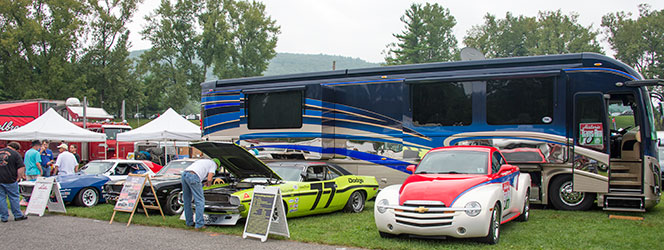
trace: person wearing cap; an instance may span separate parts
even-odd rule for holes
[[[0,221],[4,222],[8,222],[8,206],[6,202],[8,201],[15,221],[19,221],[27,219],[20,209],[19,200],[19,189],[18,180],[24,177],[24,163],[19,153],[17,152],[20,148],[20,144],[16,142],[9,142],[6,148],[0,149],[0,202]]]
[[[183,201],[185,220],[187,226],[193,226],[197,229],[205,228],[205,224],[203,215],[205,202],[203,191],[202,181],[206,179],[206,186],[210,186],[212,182],[212,178],[218,166],[220,166],[220,161],[215,158],[213,159],[200,159],[196,161],[184,170],[181,176],[181,180],[183,192]],[[196,211],[195,222],[194,221],[192,209],[192,197],[193,199]]]
[[[59,175],[66,175],[75,173],[75,169],[78,164],[77,160],[73,154],[67,151],[68,147],[66,143],[62,143],[57,147],[60,153],[57,157],[56,163],[54,165],[55,172]]]
[[[36,141],[32,141],[31,148],[25,153],[24,160],[24,164],[26,168],[25,174],[27,175],[27,180],[32,180],[42,175],[43,170],[41,164],[41,155],[39,151],[41,144],[39,140],[34,140]]]

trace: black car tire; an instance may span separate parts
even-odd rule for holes
[[[397,237],[397,235],[389,233],[381,232],[379,230],[379,234],[381,238],[393,238]]]
[[[497,244],[499,242],[500,236],[500,232],[501,212],[501,208],[500,204],[496,203],[494,206],[489,226],[489,231],[486,237],[481,238],[481,241],[488,244],[493,245]]]
[[[99,199],[99,193],[96,189],[91,187],[87,187],[79,191],[74,200],[76,205],[86,207],[92,207],[96,205],[98,203]]]
[[[182,213],[183,209],[182,203],[181,205],[179,199],[180,193],[183,191],[177,190],[173,190],[167,197],[162,204],[164,213],[170,215],[176,215]]]
[[[365,206],[365,198],[364,194],[360,191],[354,191],[350,196],[348,201],[343,210],[345,212],[350,212],[357,213],[362,212]]]
[[[590,209],[593,205],[596,197],[596,193],[581,193],[579,198],[577,192],[569,193],[567,198],[561,195],[562,190],[568,188],[573,184],[573,179],[572,175],[563,175],[557,177],[553,179],[550,185],[549,192],[549,198],[553,207],[559,210],[586,210]],[[577,197],[573,200],[572,196]]]
[[[517,221],[524,222],[528,221],[529,217],[529,212],[530,208],[529,201],[529,195],[530,189],[527,189],[523,208],[523,213],[516,218]]]

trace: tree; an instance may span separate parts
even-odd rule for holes
[[[450,15],[449,9],[443,7],[434,2],[434,4],[426,3],[425,5],[419,4],[412,4],[410,7],[400,19],[405,25],[405,29],[399,34],[392,34],[399,42],[388,44],[385,59],[388,65],[449,61],[455,60],[458,56],[457,41],[453,33],[452,28],[456,25],[456,21],[454,17]]]
[[[91,46],[83,50],[85,54],[80,61],[81,74],[86,76],[86,87],[91,90],[90,100],[99,102],[102,108],[115,112],[110,113],[119,114],[122,100],[129,99],[131,107],[141,99],[135,75],[132,75],[133,61],[128,58],[129,50],[128,36],[129,32],[125,27],[136,11],[139,0],[110,1],[88,0],[91,19],[88,25],[89,35],[91,42]]]
[[[200,37],[197,31],[196,19],[201,7],[201,1],[177,0],[174,5],[168,0],[162,0],[160,5],[153,14],[145,17],[147,24],[141,33],[145,39],[151,41],[153,48],[141,55],[141,72],[148,77],[144,81],[146,88],[153,88],[148,92],[159,94],[158,96],[151,96],[147,98],[156,98],[166,103],[177,110],[183,107],[189,99],[193,99],[200,95],[199,83],[204,80],[204,71],[201,65],[196,63],[198,50],[200,42]]]
[[[483,51],[488,58],[555,54],[589,52],[602,53],[597,37],[598,32],[593,30],[592,26],[584,27],[578,23],[578,14],[564,15],[561,10],[540,12],[537,17],[515,16],[508,12],[504,19],[498,19],[494,16],[489,14],[485,15],[485,21],[483,25],[475,26],[469,31],[464,39],[464,44],[469,47],[473,47]]]
[[[35,98],[63,99],[83,91],[82,85],[84,81],[84,77],[77,74],[76,66],[79,56],[79,49],[85,23],[83,19],[88,12],[88,7],[78,0],[44,1],[11,0],[0,0],[0,89],[0,96],[1,100]]]
[[[632,13],[618,12],[608,14],[602,17],[602,24],[609,43],[612,49],[616,52],[615,57],[620,60],[633,67],[642,74],[645,78],[657,78],[664,77],[664,10],[656,11],[650,10],[650,6],[642,3],[639,7],[639,16],[636,20],[630,18]]]
[[[280,27],[265,12],[265,5],[256,1],[208,0],[206,10],[198,17],[203,28],[202,41],[199,55],[206,66],[214,65],[213,72],[218,78],[230,78],[254,76],[261,75],[267,68],[270,60],[276,56],[277,35],[280,31]]]

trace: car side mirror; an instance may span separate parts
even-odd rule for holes
[[[415,173],[414,172],[416,168],[416,165],[408,165],[406,169],[408,171],[411,173]]]
[[[501,174],[509,172],[518,171],[518,167],[513,165],[505,164],[501,166],[497,174]]]

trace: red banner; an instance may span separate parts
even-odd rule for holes
[[[39,109],[39,102],[24,102],[20,103],[14,103],[0,104],[0,132],[3,132],[12,130],[22,126],[32,121],[37,118],[40,114]]]

